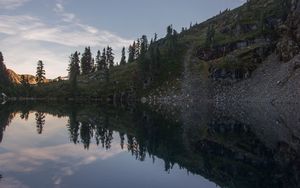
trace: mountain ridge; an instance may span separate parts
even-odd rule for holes
[[[7,69],[8,74],[9,78],[10,81],[14,84],[20,85],[23,82],[27,83],[31,85],[35,85],[37,84],[36,77],[36,76],[28,74],[18,74],[14,71],[11,69]],[[49,79],[45,79],[45,83],[49,83],[51,80]]]

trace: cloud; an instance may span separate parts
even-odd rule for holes
[[[94,163],[98,160],[106,160],[126,151],[121,149],[119,143],[114,142],[110,150],[99,150],[99,147],[95,145],[91,145],[88,152],[83,152],[81,147],[71,144],[65,144],[40,148],[29,148],[11,152],[3,153],[0,154],[0,162],[1,170],[8,174],[11,173],[17,173],[30,174],[38,172],[48,168],[50,163],[51,169],[55,168],[51,174],[52,178],[51,179],[54,185],[58,185],[62,183],[64,177],[71,176],[85,166]],[[15,184],[17,185],[21,184],[17,180],[13,180],[6,183],[9,185]]]
[[[73,23],[65,25],[57,25],[51,26],[44,23],[37,18],[30,16],[26,15],[14,16],[0,15],[0,32],[9,35],[14,35],[24,40],[31,41],[37,41],[54,43],[58,44],[73,47],[88,46],[103,46],[110,45],[116,47],[128,46],[131,42],[131,40],[125,39],[114,34],[108,31],[102,30],[101,31],[91,26],[78,23]]]
[[[29,188],[29,186],[23,184],[23,183],[16,179],[12,177],[6,177],[2,180],[1,181],[1,187],[12,188]]]
[[[55,12],[61,16],[62,16],[63,19],[61,19],[65,22],[79,22],[79,20],[77,20],[75,14],[71,13],[65,12],[65,9],[63,5],[61,4],[63,3],[56,3],[55,6],[54,10],[53,8],[54,12]]]
[[[15,9],[30,1],[31,0],[0,0],[0,9],[6,9],[10,10]]]
[[[67,66],[68,60],[68,50],[64,50],[64,48],[59,48],[51,49],[46,47],[41,43],[37,41],[33,41],[29,42],[25,41],[17,36],[10,36],[0,40],[0,44],[6,48],[1,49],[3,53],[5,58],[5,62],[8,68],[12,68],[15,71],[20,74],[30,73],[31,74],[35,74],[36,66],[37,61],[40,59],[44,61],[45,65],[46,72],[46,76],[50,78],[54,78],[60,75],[66,75]]]
[[[29,73],[34,74],[35,70],[36,62],[40,59],[44,61],[46,65],[47,78],[53,78],[66,75],[66,71],[68,62],[68,57],[73,51],[82,49],[86,46],[90,46],[95,50],[104,48],[108,45],[112,46],[118,59],[120,55],[121,48],[130,44],[132,40],[123,38],[111,32],[104,30],[100,30],[92,26],[81,23],[79,19],[74,14],[66,12],[62,4],[58,3],[55,6],[54,11],[60,16],[61,20],[60,22],[53,25],[45,23],[44,21],[36,17],[29,15],[0,15],[0,35],[0,45],[5,49],[1,49],[4,53],[6,61],[8,67],[14,69],[18,73]]]

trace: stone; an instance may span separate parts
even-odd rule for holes
[[[293,57],[299,53],[299,47],[297,43],[289,37],[287,36],[285,36],[281,38],[277,44],[276,48],[276,52],[278,55],[280,60],[286,62],[287,62],[293,58]]]

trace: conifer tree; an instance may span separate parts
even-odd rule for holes
[[[143,59],[144,58],[146,53],[148,49],[148,42],[146,34],[145,36],[144,34],[140,40],[140,44],[141,42],[140,47],[140,55]]]
[[[95,63],[95,58],[92,58],[91,64],[92,70],[91,68],[91,72],[95,72],[96,68]]]
[[[92,70],[92,54],[90,48],[91,47],[86,47],[84,53],[82,54],[81,63],[81,71],[83,75],[89,74]]]
[[[2,52],[0,52],[0,85],[6,86],[10,83],[7,70],[4,62],[4,58]]]
[[[157,38],[158,36],[156,32],[154,35],[154,42],[158,41],[157,40]]]
[[[77,86],[77,79],[80,74],[80,70],[79,63],[80,63],[79,56],[81,54],[76,51],[74,54],[71,54],[70,59],[69,67],[68,70],[69,76],[69,80],[71,84],[72,88],[72,93],[74,94],[76,90]]]
[[[140,54],[140,48],[141,46],[140,39],[138,39],[135,45],[135,60],[139,58]]]
[[[173,26],[171,25],[170,24],[167,28],[167,33],[166,38],[170,38],[172,36],[173,32]]]
[[[106,49],[104,48],[102,52],[102,54],[100,58],[100,61],[99,70],[103,70],[107,69],[108,66],[107,63]]]
[[[99,49],[97,52],[97,53],[95,61],[97,68],[97,70],[100,70],[101,68],[101,53]]]
[[[134,61],[135,53],[134,45],[130,45],[128,49],[128,63],[132,63]]]
[[[125,47],[122,48],[122,53],[120,63],[120,65],[122,65],[126,64],[126,57],[125,52],[126,54]]]
[[[43,83],[45,80],[46,79],[45,76],[44,64],[43,63],[40,59],[37,64],[36,78],[36,82],[39,84]]]
[[[111,68],[114,66],[114,56],[113,49],[109,46],[108,45],[106,52],[106,56],[107,66],[108,64],[110,69]]]

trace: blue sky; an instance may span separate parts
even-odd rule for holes
[[[44,61],[47,75],[50,78],[67,75],[68,56],[76,50],[82,51],[86,45],[92,47],[94,55],[97,49],[101,49],[108,45],[112,46],[115,52],[117,62],[119,59],[120,53],[122,46],[127,46],[134,40],[144,34],[151,38],[155,32],[162,38],[165,34],[166,27],[171,24],[180,31],[182,26],[187,27],[192,23],[201,22],[217,14],[221,10],[228,8],[233,8],[242,4],[245,0],[104,0],[6,0],[0,0],[0,50],[4,55],[7,67],[12,69],[19,73],[26,73],[35,74],[36,63],[40,59]]]

